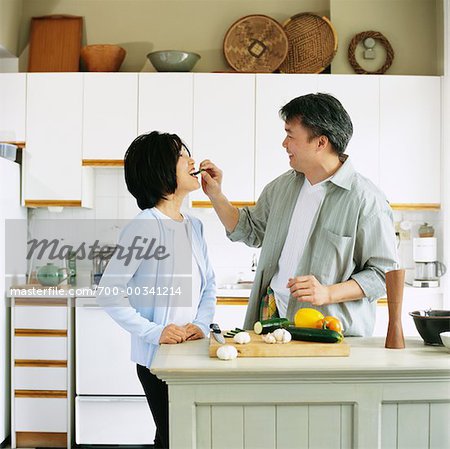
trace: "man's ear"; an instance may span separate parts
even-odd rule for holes
[[[317,145],[317,150],[320,151],[327,149],[327,148],[329,145],[329,141],[328,137],[324,135],[320,135],[318,138]]]

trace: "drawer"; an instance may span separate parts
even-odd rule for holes
[[[67,329],[67,307],[61,306],[14,306],[14,328],[33,329]]]
[[[14,404],[15,428],[16,432],[24,431],[35,432],[67,432],[68,426],[68,403],[66,398],[14,398]]]
[[[67,337],[26,337],[16,336],[14,339],[14,359],[52,360],[67,360]]]
[[[76,425],[75,436],[77,444],[127,444],[131,445],[152,444],[154,440],[155,428],[152,416],[145,397],[92,397],[77,397],[75,401],[75,419]]]
[[[67,368],[59,367],[52,368],[42,367],[14,367],[14,388],[20,390],[67,390]]]

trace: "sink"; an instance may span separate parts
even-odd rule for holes
[[[232,289],[230,290],[239,289],[251,289],[253,286],[253,282],[242,282],[238,283],[230,284],[225,284],[219,287],[222,289]]]

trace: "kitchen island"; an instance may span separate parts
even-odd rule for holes
[[[279,448],[336,448],[349,449],[404,448],[437,449],[450,447],[450,355],[445,348],[425,346],[421,339],[407,339],[405,350],[386,350],[383,338],[346,338],[352,349],[349,357],[239,358],[230,362],[208,357],[208,339],[181,344],[161,346],[152,365],[151,371],[169,384],[171,449],[200,449]]]

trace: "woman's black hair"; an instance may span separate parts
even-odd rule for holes
[[[124,165],[125,179],[129,192],[136,198],[138,206],[142,210],[154,207],[163,199],[167,199],[167,195],[174,193],[177,187],[176,170],[176,166],[181,153],[182,149],[186,147],[182,141],[176,134],[160,133],[157,130],[149,133],[138,136],[131,144],[127,150],[124,157]]]

